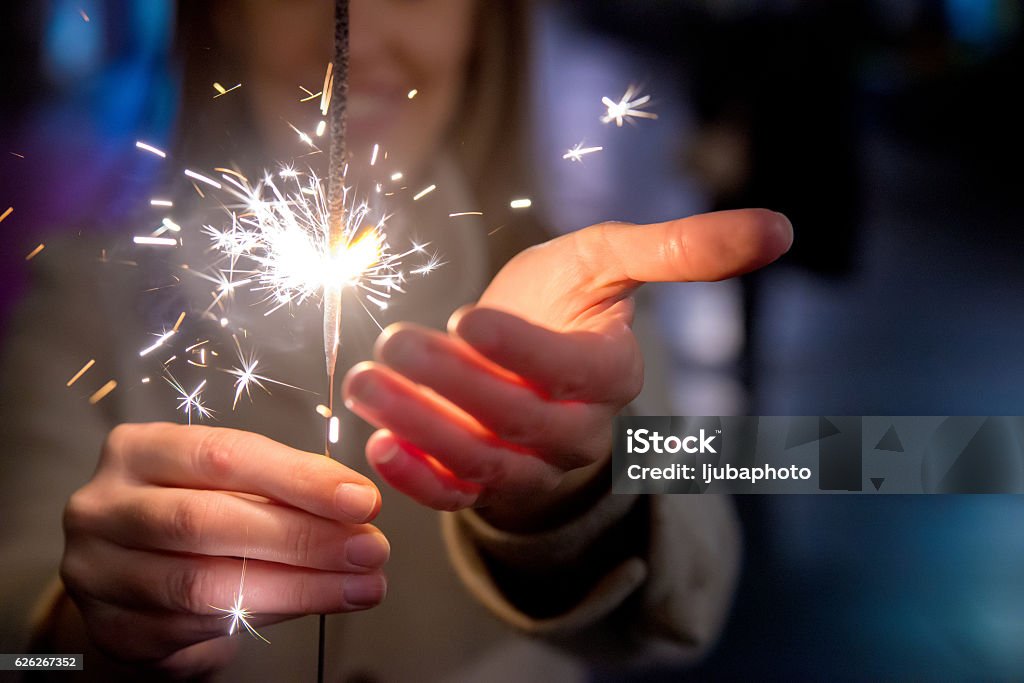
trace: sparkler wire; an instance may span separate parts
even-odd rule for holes
[[[345,207],[346,119],[349,61],[349,0],[335,0],[335,36],[333,68],[331,76],[329,104],[330,130],[330,147],[328,185],[328,207],[329,227],[328,234],[330,253],[339,247],[346,238],[344,213]],[[341,333],[341,286],[324,288],[324,336],[326,365],[328,380],[328,408],[333,416],[334,382]],[[323,683],[325,664],[325,642],[326,618],[322,613],[319,618],[318,657],[317,682]],[[330,457],[329,435],[325,442],[325,456]]]

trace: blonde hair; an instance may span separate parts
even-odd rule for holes
[[[462,106],[449,134],[448,143],[465,171],[472,190],[482,207],[489,232],[494,231],[489,237],[491,270],[495,273],[510,258],[523,249],[548,237],[533,213],[511,212],[509,200],[517,196],[531,197],[534,189],[529,158],[529,29],[532,3],[528,0],[503,0],[494,3],[477,0],[475,42],[466,82]]]

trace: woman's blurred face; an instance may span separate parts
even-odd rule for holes
[[[436,150],[460,102],[472,46],[476,0],[350,0],[350,88],[348,104],[348,141],[350,152],[365,159],[376,142],[391,155],[387,168],[416,174]],[[330,0],[226,0],[216,16],[222,41],[240,57],[246,71],[241,78],[270,158],[288,158],[303,153],[289,122],[312,134],[320,117],[319,98],[303,103],[300,85],[316,93],[321,89],[326,66],[333,56],[334,1]],[[211,75],[211,81],[226,77]]]

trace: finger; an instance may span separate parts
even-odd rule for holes
[[[346,376],[343,389],[347,407],[378,427],[388,429],[403,441],[408,442],[434,457],[460,479],[485,486],[508,491],[534,492],[539,488],[547,490],[557,484],[560,475],[553,466],[525,450],[515,450],[497,439],[469,417],[449,404],[429,394],[392,370],[378,364],[367,362],[355,366]]]
[[[77,553],[76,563],[91,563],[104,569],[98,573],[93,568],[92,579],[86,583],[90,597],[131,609],[160,610],[179,614],[221,616],[238,604],[253,614],[298,615],[349,612],[367,609],[380,603],[386,595],[386,580],[380,571],[361,573],[328,572],[255,560],[244,561],[240,559],[150,552],[120,547],[103,540],[97,540]]]
[[[571,401],[609,402],[621,407],[639,393],[643,379],[642,357],[633,336],[625,325],[609,327],[606,331],[557,332],[532,323],[510,313],[482,307],[459,310],[450,323],[450,330],[490,361],[515,373],[556,400]]]
[[[369,439],[366,446],[367,459],[384,480],[396,489],[425,506],[439,510],[451,511],[473,506],[478,500],[483,489],[478,485],[459,480],[453,473],[427,454],[420,451],[410,444],[402,444],[389,430],[378,430]]]
[[[290,448],[262,436],[238,430],[162,423],[142,425],[124,424],[109,433],[104,456],[114,458],[132,475],[143,482],[173,487],[218,489],[262,495],[323,517],[361,523],[371,520],[379,510],[380,496],[372,481],[330,458]]]
[[[409,379],[432,390],[470,415],[500,439],[540,451],[543,457],[566,469],[576,465],[595,430],[599,408],[583,401],[549,400],[542,395],[552,393],[549,387],[541,386],[539,391],[505,369],[483,358],[464,342],[439,332],[408,324],[392,325],[378,339],[374,353],[380,360]],[[587,387],[590,397],[612,393],[612,388]],[[561,335],[555,335],[559,344],[566,346],[572,342]],[[566,459],[564,463],[552,460],[560,457]]]
[[[132,548],[256,559],[285,564],[339,572],[363,572],[383,566],[388,560],[390,547],[384,535],[371,525],[357,525],[325,519],[290,507],[252,500],[221,492],[152,487],[136,488],[106,504],[106,512],[100,517],[96,532],[113,542]]]
[[[163,661],[174,653],[200,642],[216,639],[219,645],[207,652],[211,662],[218,662],[222,659],[217,653],[228,654],[235,648],[233,644],[217,637],[227,633],[225,622],[219,617],[146,610],[126,609],[122,606],[99,601],[93,598],[76,595],[75,601],[87,623],[92,641],[99,649],[121,661],[152,664]],[[196,666],[201,667],[201,661],[191,660]]]
[[[158,663],[159,669],[175,679],[198,678],[214,673],[229,664],[237,654],[238,648],[238,641],[226,636],[211,639],[184,648],[165,658]]]
[[[782,214],[760,209],[748,209],[708,213],[662,223],[643,225],[604,223],[570,234],[578,254],[583,278],[592,277],[598,284],[679,281],[717,281],[755,270],[775,260],[791,247],[793,236],[792,225]]]

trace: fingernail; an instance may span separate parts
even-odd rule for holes
[[[366,607],[373,606],[382,602],[386,594],[386,579],[381,575],[377,574],[361,575],[345,575],[343,586],[343,598],[349,604],[356,607]]]
[[[774,212],[779,219],[776,224],[776,228],[786,245],[786,251],[792,246],[794,239],[794,234],[792,224],[786,215],[778,212]]]
[[[422,343],[418,343],[417,340],[408,334],[397,334],[390,339],[386,350],[385,357],[392,362],[408,367],[418,365],[425,362],[425,350]]]
[[[372,402],[379,393],[379,387],[377,382],[370,376],[364,376],[360,381],[356,382],[352,390],[353,395],[359,399],[368,402]]]
[[[386,464],[395,459],[395,457],[399,455],[400,449],[397,444],[393,444],[378,455],[374,459],[375,464],[380,465]]]
[[[357,521],[365,521],[370,517],[377,504],[377,492],[371,487],[359,484],[343,483],[337,490],[335,497],[337,507],[348,516]]]
[[[374,569],[383,566],[389,558],[390,552],[390,545],[383,534],[375,533],[362,533],[348,539],[345,545],[345,555],[348,562],[355,566]]]

